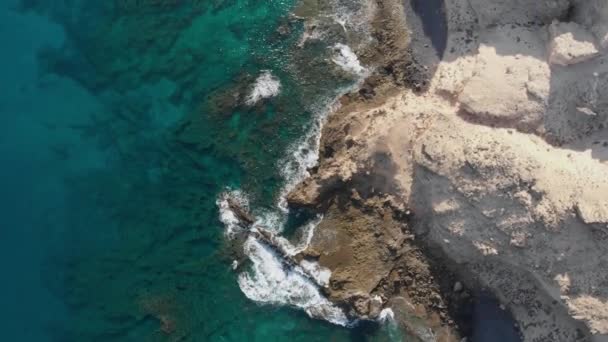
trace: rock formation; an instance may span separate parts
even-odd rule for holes
[[[608,52],[608,2],[604,0],[546,0],[540,1],[446,0],[447,47],[442,59],[417,58],[414,45],[409,65],[417,64],[412,70],[427,71],[428,85],[416,88],[410,83],[373,82],[374,96],[345,96],[342,107],[330,116],[323,130],[319,166],[289,196],[290,206],[311,208],[326,213],[306,254],[333,271],[328,296],[338,302],[349,301],[360,316],[378,310],[371,301],[377,294],[385,307],[395,302],[415,307],[417,298],[425,300],[421,307],[430,315],[437,314],[438,327],[451,325],[442,307],[462,304],[461,289],[489,289],[514,316],[526,341],[608,341]],[[442,279],[432,279],[435,264],[450,270]]]

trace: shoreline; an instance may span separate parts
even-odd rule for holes
[[[365,80],[359,92],[341,97],[342,107],[328,117],[327,123],[323,127],[319,163],[313,170],[311,177],[305,180],[287,197],[291,208],[313,209],[315,212],[326,214],[313,239],[311,248],[304,252],[304,256],[332,269],[332,281],[355,285],[349,290],[339,286],[327,294],[346,309],[366,317],[375,305],[371,299],[379,289],[356,283],[361,274],[360,260],[355,268],[348,271],[348,258],[340,248],[333,252],[326,244],[348,245],[349,242],[340,242],[340,234],[355,235],[358,241],[374,235],[369,245],[356,245],[357,255],[372,254],[394,242],[393,237],[378,240],[376,235],[391,234],[384,221],[382,231],[354,228],[368,224],[356,224],[358,218],[386,217],[385,209],[392,213],[388,216],[412,217],[405,220],[404,237],[412,233],[415,248],[419,248],[430,266],[451,270],[459,278],[445,277],[451,285],[442,285],[441,297],[470,289],[472,292],[491,291],[504,307],[512,311],[525,341],[536,338],[551,338],[556,341],[591,340],[603,335],[603,317],[578,318],[582,323],[572,317],[577,310],[567,297],[556,298],[546,278],[528,274],[529,261],[542,256],[543,251],[535,249],[523,252],[528,242],[523,242],[521,233],[513,232],[506,245],[499,249],[495,237],[488,240],[467,241],[467,236],[451,228],[456,217],[439,222],[431,216],[453,211],[451,207],[442,208],[443,204],[427,203],[425,197],[436,196],[436,188],[449,194],[443,183],[456,182],[443,172],[461,172],[432,166],[439,161],[435,155],[445,158],[461,157],[434,148],[429,152],[425,140],[436,144],[443,139],[433,134],[453,134],[455,131],[466,140],[485,133],[495,145],[513,150],[515,139],[504,140],[505,135],[515,135],[531,144],[531,152],[546,143],[555,141],[550,131],[535,129],[540,140],[531,131],[528,121],[502,124],[515,128],[493,128],[495,121],[467,120],[470,115],[478,115],[468,98],[467,86],[477,81],[473,69],[479,68],[475,53],[487,53],[482,47],[487,36],[491,38],[494,33],[492,24],[506,30],[521,31],[520,25],[500,24],[501,16],[474,11],[468,1],[446,1],[448,36],[446,55],[439,65],[417,65],[415,52],[404,63],[410,68],[424,71],[412,77],[413,83],[404,83],[390,71],[395,66],[390,60],[383,67],[381,62],[376,73]],[[533,27],[524,29],[534,33],[543,31],[566,9],[558,7],[546,12]],[[444,241],[457,240],[459,246],[466,243],[473,252],[459,252]],[[487,186],[489,180],[473,173],[471,186]],[[511,8],[504,20],[524,20],[529,14],[517,14]],[[506,263],[498,255],[510,256],[520,254],[518,264]],[[390,42],[400,35],[390,32],[390,21],[385,36],[376,32],[376,36],[390,37],[384,43]],[[336,227],[341,222],[349,222],[336,239]],[[559,213],[544,215],[556,215],[557,222],[562,221],[565,229],[573,223],[564,222]],[[531,225],[547,224],[547,218],[533,219]],[[486,101],[504,101],[500,93]],[[599,161],[594,168],[599,172],[606,165]],[[560,77],[563,70],[555,68],[553,77]],[[492,187],[485,190],[485,197],[492,196]],[[459,330],[470,337],[470,331],[463,327]],[[518,202],[510,210],[518,211],[521,205]],[[533,304],[534,311],[525,312],[525,308]],[[404,154],[395,149],[396,145],[408,152]],[[467,163],[474,165],[484,160],[472,160]],[[419,174],[431,179],[418,181]],[[361,214],[345,214],[354,209]],[[395,130],[411,132],[405,136]],[[514,160],[513,168],[523,162]],[[484,220],[491,222],[496,219],[491,216]],[[538,178],[533,174],[519,177]],[[526,232],[525,239],[535,240]],[[507,288],[508,284],[518,284],[512,289]],[[340,275],[340,269],[346,269],[346,274]],[[475,216],[475,208],[467,209]],[[555,147],[548,147],[548,156]],[[552,303],[567,301],[561,306]],[[457,196],[472,196],[465,192]],[[601,305],[592,310],[604,310]],[[543,237],[544,244],[552,242]],[[473,228],[480,223],[470,222]],[[466,130],[473,130],[468,138]],[[382,301],[384,307],[390,298]],[[447,140],[458,145],[453,138]],[[369,289],[357,293],[356,289]],[[401,56],[406,56],[408,46]],[[530,163],[536,156],[530,155]],[[399,235],[398,228],[393,235]],[[605,275],[605,270],[597,270]]]

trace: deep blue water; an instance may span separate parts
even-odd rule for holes
[[[15,4],[3,0],[1,10],[0,37],[5,47],[0,57],[0,65],[2,77],[0,84],[0,161],[2,168],[0,172],[2,227],[0,231],[0,266],[4,275],[0,284],[0,300],[3,304],[0,316],[4,338],[8,340],[39,341],[48,340],[47,327],[66,319],[66,309],[61,300],[52,294],[47,287],[45,278],[55,276],[49,268],[48,252],[66,249],[61,234],[61,225],[65,196],[62,184],[63,176],[69,169],[83,168],[94,161],[94,153],[85,152],[87,146],[82,146],[81,160],[71,163],[58,162],[49,147],[75,138],[47,128],[45,124],[61,126],[61,122],[78,118],[80,110],[97,106],[96,99],[70,80],[40,75],[35,54],[41,46],[59,46],[65,38],[62,28],[43,17],[32,15],[22,15],[10,10]],[[69,105],[64,102],[66,98],[73,100]]]

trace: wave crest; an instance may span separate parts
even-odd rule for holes
[[[238,278],[238,284],[244,294],[250,299],[258,302],[281,305],[287,304],[303,309],[310,317],[323,319],[338,325],[347,326],[349,321],[342,310],[337,307],[321,294],[316,284],[295,269],[288,269],[283,266],[281,259],[272,249],[250,236],[244,244],[244,251],[252,263],[252,271],[241,273]]]
[[[356,75],[362,77],[367,74],[367,69],[361,65],[359,60],[356,54],[352,50],[349,46],[341,43],[338,43],[334,45],[335,54],[332,60],[335,64],[339,66],[345,71]]]
[[[280,92],[281,87],[281,83],[279,79],[271,74],[269,70],[265,70],[256,80],[253,86],[251,93],[247,96],[246,100],[246,104],[251,106],[256,104],[260,100],[277,96]]]

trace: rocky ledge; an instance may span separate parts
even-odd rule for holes
[[[377,36],[397,43],[402,34],[407,44],[395,44],[393,53],[376,63],[376,72],[361,86],[366,90],[342,98],[342,107],[331,115],[323,129],[319,166],[287,197],[291,206],[324,213],[310,246],[300,257],[314,259],[332,271],[327,296],[355,316],[373,318],[382,307],[393,307],[402,326],[422,340],[457,340],[469,334],[465,312],[472,292],[488,289],[514,317],[525,341],[608,341],[608,53],[608,2],[601,0],[545,0],[541,1],[445,0],[444,7],[448,41],[440,59],[427,48],[432,43],[384,25]],[[406,13],[401,19],[414,34],[424,27],[398,3],[379,1],[376,22],[388,14]]]

